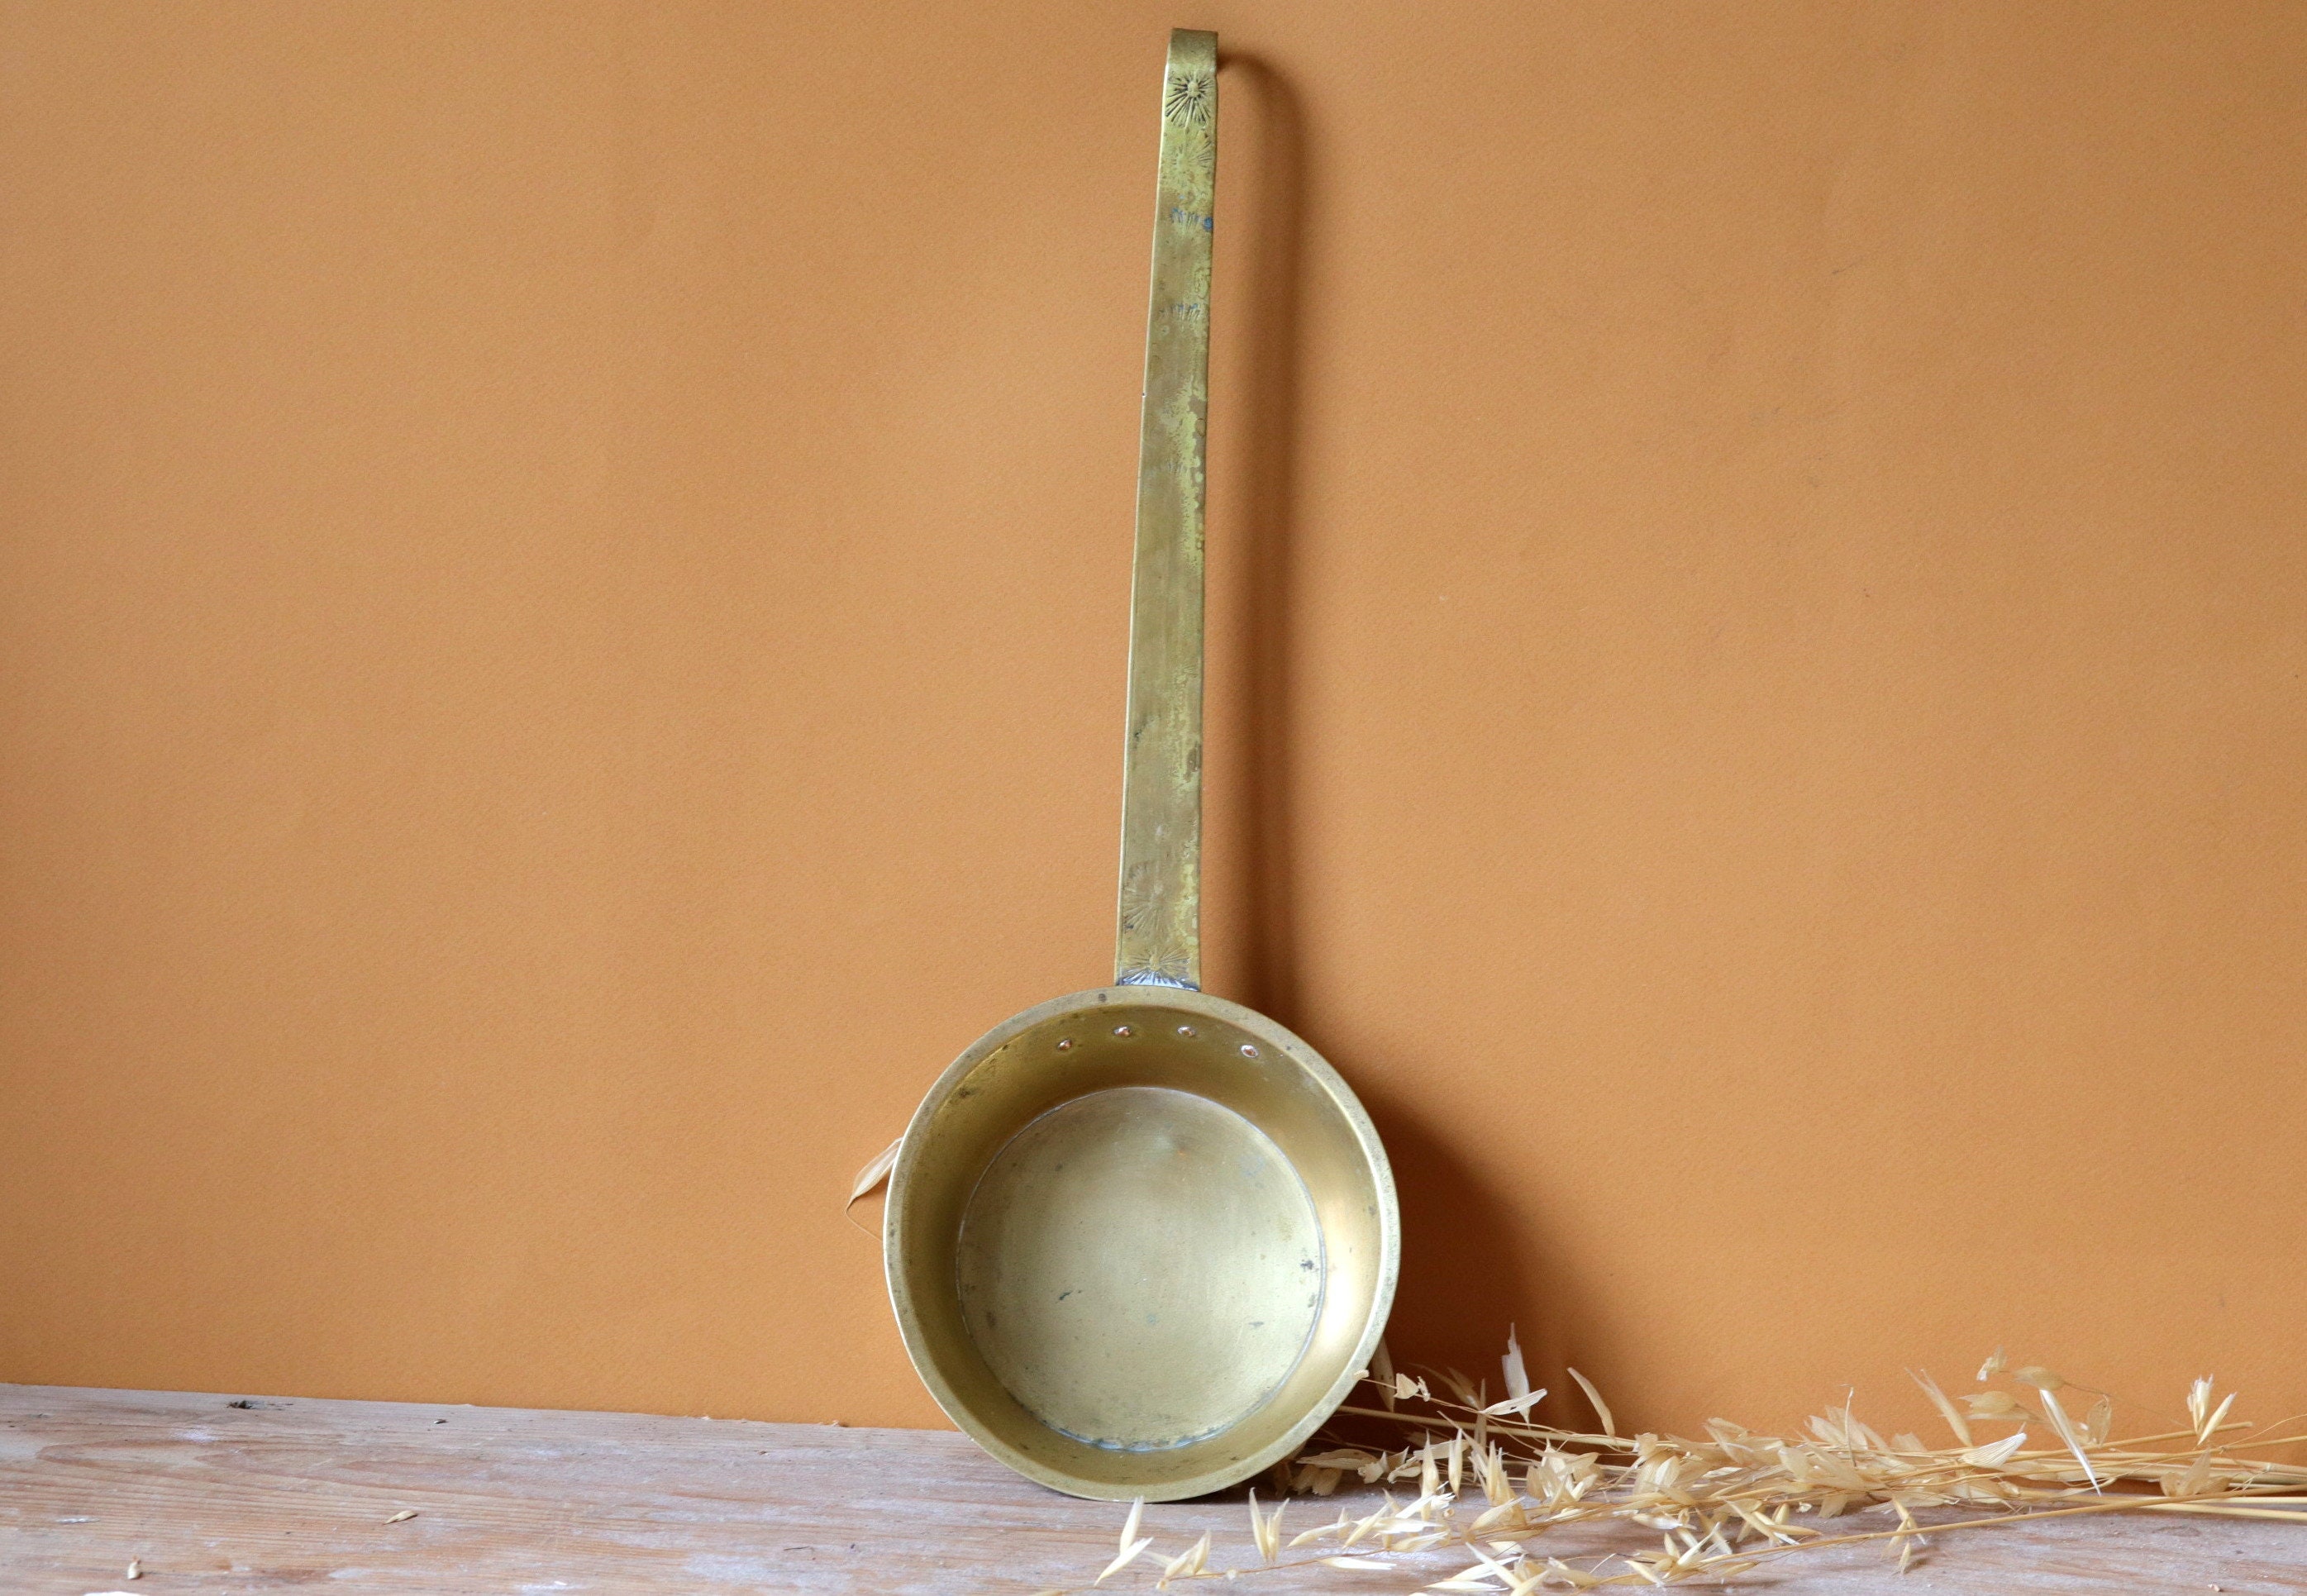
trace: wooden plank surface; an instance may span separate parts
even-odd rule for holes
[[[0,1386],[0,1589],[14,1596],[284,1591],[476,1592],[885,1592],[901,1596],[991,1596],[1088,1583],[1111,1555],[1122,1509],[1063,1498],[1016,1480],[956,1434],[420,1404]],[[1792,1596],[1884,1592],[2248,1592],[2261,1596],[2307,1592],[2307,1524],[2106,1515],[1944,1537],[1916,1571],[1901,1578],[1865,1548],[1804,1555],[1741,1577],[1734,1588]],[[1239,1490],[1214,1499],[1147,1508],[1145,1527],[1168,1552],[1214,1529],[1216,1566],[1254,1564]],[[1434,1553],[1412,1573],[1258,1574],[1238,1587],[1256,1593],[1410,1592],[1465,1560]],[[1565,1533],[1554,1549],[1567,1561],[1656,1542],[1650,1534]],[[1285,1528],[1299,1530],[1334,1516],[1340,1497],[1292,1501]],[[1102,1588],[1148,1591],[1154,1571],[1141,1563]]]

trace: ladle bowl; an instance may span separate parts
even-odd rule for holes
[[[886,1219],[893,1305],[915,1365],[940,1407],[994,1455],[1025,1476],[1074,1495],[1169,1500],[1206,1493],[1260,1472],[1292,1452],[1347,1395],[1382,1334],[1398,1265],[1398,1217],[1385,1153],[1367,1114],[1333,1068],[1298,1036],[1253,1010],[1200,991],[1129,984],[1077,992],[1016,1015],[966,1050],[936,1083],[907,1127]]]

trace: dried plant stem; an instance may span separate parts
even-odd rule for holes
[[[1260,1567],[1210,1568],[1208,1537],[1161,1563],[1157,1589],[1182,1581],[1316,1568],[1410,1570],[1402,1558],[1445,1549],[1473,1557],[1471,1566],[1419,1584],[1440,1596],[1530,1596],[1543,1591],[1720,1579],[1792,1553],[1876,1542],[1908,1569],[1931,1537],[2063,1517],[2139,1512],[2286,1520],[2307,1526],[2307,1468],[2245,1459],[2240,1452],[2302,1442],[2292,1418],[2268,1428],[2228,1418],[2233,1394],[2213,1406],[2211,1381],[2198,1380],[2188,1396],[2193,1427],[2114,1441],[2112,1398],[2031,1364],[2009,1374],[2011,1385],[1968,1394],[1966,1416],[1927,1375],[1917,1375],[1958,1442],[1937,1449],[1908,1434],[1888,1440],[1856,1418],[1846,1400],[1792,1437],[1761,1435],[1717,1419],[1707,1425],[1708,1439],[1609,1433],[1609,1411],[1591,1382],[1571,1371],[1606,1428],[1598,1433],[1531,1422],[1527,1412],[1545,1393],[1532,1391],[1512,1336],[1503,1363],[1508,1398],[1497,1403],[1454,1372],[1434,1377],[1449,1396],[1385,1363],[1377,1378],[1386,1406],[1344,1406],[1340,1412],[1392,1425],[1404,1437],[1399,1449],[1374,1450],[1324,1437],[1278,1472],[1288,1490],[1328,1497],[1350,1473],[1368,1484],[1415,1482],[1416,1496],[1301,1532],[1289,1543],[1334,1542],[1331,1555],[1282,1561],[1277,1519],[1250,1509]],[[1558,1527],[1627,1523],[1664,1532],[1659,1551],[1610,1553],[1585,1570],[1533,1554],[1529,1545]],[[1831,1535],[1818,1523],[1862,1507],[1895,1512],[1900,1523],[1882,1530]],[[1918,1522],[1913,1510],[1968,1505],[1997,1510],[1935,1524]],[[2018,1426],[1998,1439],[1981,1441],[1973,1425]],[[2163,1495],[2104,1492],[2120,1482],[2157,1487]],[[2007,1369],[1999,1351],[1979,1372],[1983,1383]],[[2063,1388],[2096,1400],[2071,1410],[2056,1395]],[[1135,1509],[1122,1540],[1128,1552],[1139,1519]],[[2026,1446],[2037,1427],[2050,1445]]]
[[[1800,1543],[1805,1550],[1960,1531],[2013,1526],[2052,1518],[2123,1512],[2176,1512],[2229,1516],[2262,1516],[2300,1521],[2300,1514],[2253,1507],[2239,1507],[2219,1503],[2177,1502],[2140,1497],[2128,1500],[2117,1498],[2078,1506],[1999,1514],[1940,1523],[1907,1525],[1883,1531],[1822,1538]],[[2301,1497],[2275,1497],[2279,1501],[2307,1501]]]

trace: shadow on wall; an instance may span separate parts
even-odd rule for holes
[[[1242,705],[1236,828],[1248,841],[1241,921],[1245,927],[1242,1002],[1293,1026],[1299,1004],[1290,714],[1292,695],[1290,624],[1295,571],[1303,235],[1311,189],[1302,100],[1282,75],[1254,56],[1226,56],[1228,99],[1247,106],[1258,128],[1263,167],[1256,177],[1258,209],[1241,322],[1248,334],[1239,408],[1247,423],[1238,481],[1245,529],[1248,601],[1241,612]]]
[[[1500,1361],[1510,1326],[1516,1331],[1531,1381],[1550,1393],[1535,1412],[1544,1420],[1582,1429],[1596,1422],[1592,1412],[1564,1371],[1569,1364],[1591,1374],[1606,1360],[1590,1337],[1598,1312],[1575,1277],[1557,1266],[1542,1218],[1536,1226],[1509,1224],[1507,1206],[1450,1142],[1434,1133],[1411,1105],[1361,1077],[1353,1082],[1386,1146],[1400,1195],[1403,1260],[1388,1336],[1390,1352],[1405,1373],[1454,1369],[1487,1388],[1492,1401],[1505,1395]]]
[[[1320,187],[1311,159],[1302,99],[1282,74],[1256,56],[1228,52],[1222,60],[1229,113],[1254,123],[1262,165],[1251,176],[1256,194],[1246,301],[1239,314],[1247,342],[1238,402],[1246,424],[1235,487],[1243,510],[1248,600],[1239,616],[1248,635],[1234,639],[1244,663],[1235,828],[1248,843],[1239,922],[1246,928],[1241,1001],[1297,1030],[1334,1060],[1303,1007],[1299,972],[1297,819],[1293,808],[1291,614],[1297,572],[1298,459],[1306,222]],[[1554,1388],[1542,1410],[1566,1425],[1591,1422],[1582,1398],[1565,1399],[1564,1363],[1580,1361],[1580,1294],[1562,1274],[1530,1281],[1521,1263],[1546,1247],[1508,1223],[1505,1204],[1407,1102],[1385,1093],[1362,1060],[1343,1067],[1385,1139],[1402,1204],[1403,1261],[1388,1347],[1402,1368],[1454,1368],[1503,1394],[1499,1362],[1509,1326],[1516,1326],[1532,1380]]]

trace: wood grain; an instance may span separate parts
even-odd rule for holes
[[[1055,1496],[1012,1477],[953,1433],[418,1404],[0,1386],[0,1590],[23,1593],[275,1592],[302,1587],[361,1592],[891,1592],[905,1596],[990,1596],[1087,1583],[1111,1554],[1120,1510]],[[2307,1525],[2138,1517],[2058,1522],[1946,1538],[1903,1580],[1865,1548],[1799,1557],[1744,1577],[1737,1588],[1799,1596],[1811,1592],[2300,1592],[2307,1589]],[[1215,1566],[1253,1562],[1239,1493],[1145,1510],[1158,1549],[1176,1550],[1205,1528],[1216,1531]],[[1437,1554],[1412,1575],[1325,1570],[1260,1575],[1248,1589],[1260,1593],[1408,1592],[1459,1562]],[[1567,1560],[1610,1549],[1609,1537],[1580,1532],[1556,1549]],[[1291,1530],[1330,1518],[1336,1504],[1300,1501],[1288,1510]],[[1140,1565],[1104,1587],[1123,1592],[1150,1588],[1153,1571]],[[143,1571],[133,1588],[123,1579],[132,1557]]]

